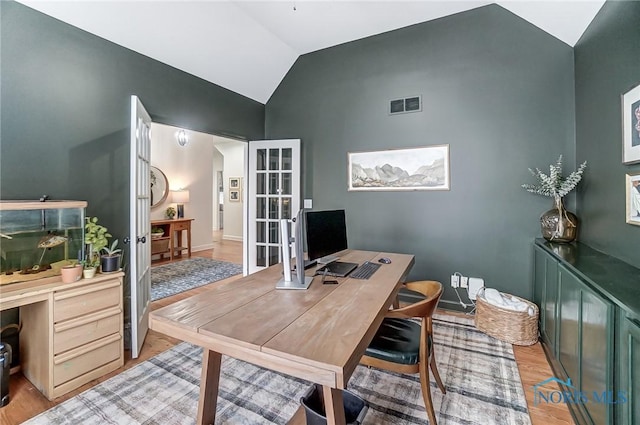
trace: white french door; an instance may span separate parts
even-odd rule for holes
[[[245,249],[244,274],[250,274],[281,261],[280,220],[287,219],[291,224],[291,218],[295,217],[300,207],[301,189],[300,139],[249,141],[248,178],[246,184],[247,206]]]
[[[130,242],[131,246],[130,265],[131,324],[131,342],[132,358],[138,357],[148,330],[148,317],[150,308],[150,260],[151,256],[150,243],[150,162],[151,118],[137,96],[131,96],[131,104],[130,199]]]

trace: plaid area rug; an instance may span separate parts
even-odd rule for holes
[[[242,273],[242,265],[210,259],[198,257],[193,257],[181,261],[152,267],[151,272],[151,300],[153,301],[186,291],[190,289],[227,278],[234,275]]]
[[[443,396],[432,379],[431,384],[434,407],[439,425],[531,425],[525,397],[511,345],[492,338],[476,330],[470,319],[440,314],[434,322],[435,345],[439,371],[448,392]],[[182,343],[78,395],[26,422],[30,425],[49,424],[160,424],[194,424],[197,411],[202,349],[187,343]],[[216,424],[234,425],[263,424],[285,424],[299,407],[299,400],[311,385],[307,382],[274,372],[224,356],[217,407]],[[428,424],[420,387],[418,376],[400,375],[358,366],[349,383],[349,389],[368,401],[369,407],[363,424]]]

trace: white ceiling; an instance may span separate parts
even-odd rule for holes
[[[477,0],[352,1],[332,0],[317,1],[303,0],[203,0],[197,1],[185,0],[163,1],[157,0],[107,1],[18,0],[23,4],[101,37],[265,104],[299,55],[376,34],[483,6],[494,2]],[[605,0],[508,0],[495,2],[573,47],[603,5]]]

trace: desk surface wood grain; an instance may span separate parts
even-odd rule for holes
[[[275,285],[282,275],[282,265],[277,265],[157,310],[150,314],[150,328],[198,345],[225,354],[296,376],[339,388],[343,388],[396,294],[400,284],[414,263],[413,255],[348,250],[341,253],[340,261],[360,263],[374,261],[383,256],[391,258],[393,263],[382,265],[369,280],[338,278],[339,285],[323,285],[319,275],[307,290],[276,290]],[[307,274],[313,274],[316,269],[310,269]]]

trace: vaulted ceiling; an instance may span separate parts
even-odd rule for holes
[[[470,1],[432,0],[394,1],[289,0],[285,1],[264,0],[252,1],[239,0],[197,1],[182,0],[168,1],[147,0],[123,1],[67,1],[19,0],[23,4],[84,30],[265,104],[299,55],[403,27],[484,6],[493,2],[477,0]],[[508,0],[496,3],[573,47],[604,3],[600,0]]]

